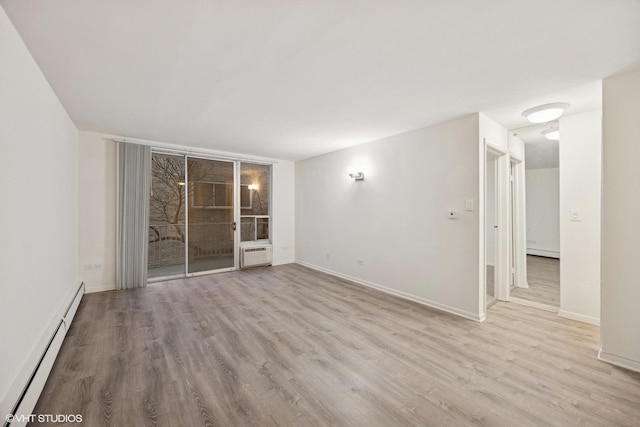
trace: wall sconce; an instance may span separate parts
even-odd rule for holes
[[[252,184],[248,186],[248,189],[253,191],[257,191],[259,188],[260,187],[256,184]]]
[[[356,181],[363,181],[364,179],[364,173],[362,172],[350,172],[349,174],[350,178],[354,179]]]

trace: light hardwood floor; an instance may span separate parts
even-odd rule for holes
[[[537,256],[527,255],[527,281],[530,288],[511,288],[510,296],[554,307],[559,307],[560,303],[560,268],[559,259],[549,258]]]
[[[85,295],[35,412],[58,414],[82,414],[87,426],[195,426],[206,425],[241,426],[251,425],[278,426],[458,426],[473,425],[496,426],[637,426],[640,421],[640,375],[597,361],[598,328],[536,309],[499,302],[491,308],[487,322],[477,323],[406,301],[295,265],[289,265],[213,275],[154,284],[143,289]]]

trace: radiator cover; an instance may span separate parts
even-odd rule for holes
[[[245,246],[241,248],[240,261],[240,267],[243,268],[271,265],[273,256],[272,255],[273,252],[271,244],[267,244],[263,245],[257,245]]]

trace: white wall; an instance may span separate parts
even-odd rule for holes
[[[640,225],[637,214],[640,210],[640,200],[638,196],[640,187],[640,170],[638,163],[640,156],[640,69],[636,71],[605,79],[603,85],[604,138],[603,145],[603,205],[602,286],[601,359],[635,370],[640,372],[640,310],[637,305],[640,300]]]
[[[525,160],[525,147],[524,143],[518,136],[513,134],[508,134],[508,140],[509,152],[512,157],[518,160],[523,161]]]
[[[113,136],[85,131],[79,133],[79,229],[79,262],[88,292],[115,289],[115,263],[116,143],[112,140]],[[279,161],[273,165],[273,183],[272,190],[274,265],[294,262],[295,253],[294,224],[295,220],[294,193],[294,162]],[[87,270],[87,266],[94,267]]]
[[[9,412],[52,335],[78,286],[77,245],[77,133],[76,129],[2,8],[0,7],[0,116],[0,141],[2,145],[0,160],[0,192],[4,205],[0,212],[1,233],[0,242],[0,270],[2,274],[0,306],[0,340],[2,344],[0,368],[0,412],[3,416]]]
[[[273,226],[273,264],[277,265],[295,262],[295,163],[288,161],[280,161],[273,165],[273,191],[272,196]]]
[[[558,258],[560,257],[560,209],[559,168],[546,168],[542,169],[525,169],[526,183],[527,253],[537,255]]]
[[[479,216],[478,211],[479,181],[478,115],[471,115],[456,120],[305,160],[296,162],[296,254],[298,262],[474,319],[480,319],[479,304]],[[366,179],[357,183],[348,176],[349,166],[361,164]],[[459,219],[447,219],[444,212],[454,208],[459,214]],[[473,199],[474,211],[464,211],[464,199]]]
[[[481,113],[479,115],[479,138],[482,145],[486,139],[494,145],[506,152],[510,151],[509,142],[509,138],[508,131],[500,124]],[[520,148],[517,142],[513,142],[512,147],[515,152],[518,152]]]
[[[598,324],[600,320],[601,187],[602,141],[602,116],[600,110],[564,117],[560,119],[560,237],[560,315]],[[570,210],[579,210],[580,221],[571,221]]]
[[[79,266],[82,271],[81,275],[86,287],[87,292],[115,289],[116,217],[116,143],[108,136],[90,132],[80,131],[79,136],[78,153],[79,163],[78,167],[79,181],[78,189],[79,209]]]
[[[486,175],[485,204],[486,208],[485,235],[485,264],[489,266],[494,266],[495,234],[495,193],[496,189],[495,170],[495,158],[492,156],[487,156],[486,167],[485,171]]]

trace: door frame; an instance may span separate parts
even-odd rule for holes
[[[240,207],[240,200],[239,191],[237,187],[239,183],[239,161],[235,160],[223,159],[213,156],[191,155],[186,153],[185,159],[185,236],[187,241],[185,245],[185,277],[194,277],[224,272],[234,271],[239,269],[239,258],[238,254],[239,242],[239,231],[240,223],[239,219]],[[189,225],[188,212],[189,202],[188,195],[189,191],[188,186],[189,182],[188,173],[188,162],[189,158],[200,160],[205,160],[229,163],[233,164],[233,191],[232,202],[234,228],[234,246],[232,251],[233,255],[233,266],[210,270],[199,271],[190,273],[189,271],[188,244],[189,240],[188,231]]]
[[[494,248],[494,299],[508,302],[509,298],[510,257],[509,248],[510,231],[509,196],[510,157],[507,149],[484,138],[484,150],[483,161],[485,165],[483,173],[483,200],[486,196],[487,183],[486,168],[487,154],[495,155],[495,172],[496,176],[495,195],[495,227],[496,225]],[[482,237],[481,266],[483,272],[482,289],[483,307],[485,314],[487,305],[486,294],[487,287],[486,274],[486,213],[487,209],[484,203],[483,221],[481,228]]]
[[[239,189],[240,177],[240,164],[241,160],[234,160],[227,158],[222,158],[214,155],[186,153],[178,150],[152,147],[151,152],[154,154],[166,155],[182,157],[184,161],[184,180],[185,184],[184,193],[184,213],[185,217],[184,228],[185,245],[184,256],[184,273],[173,275],[157,277],[148,279],[148,283],[183,278],[195,277],[215,273],[239,270],[240,224],[240,193]],[[234,232],[233,262],[233,266],[217,269],[194,272],[189,272],[189,202],[189,188],[188,165],[189,159],[200,160],[206,160],[229,163],[233,164],[233,220],[236,225]]]
[[[511,177],[513,181],[513,196],[511,202],[511,212],[513,216],[511,225],[512,239],[511,237],[513,256],[513,272],[514,286],[521,288],[528,288],[527,276],[526,249],[526,193],[525,170],[525,160],[514,153],[510,153],[510,159]]]

